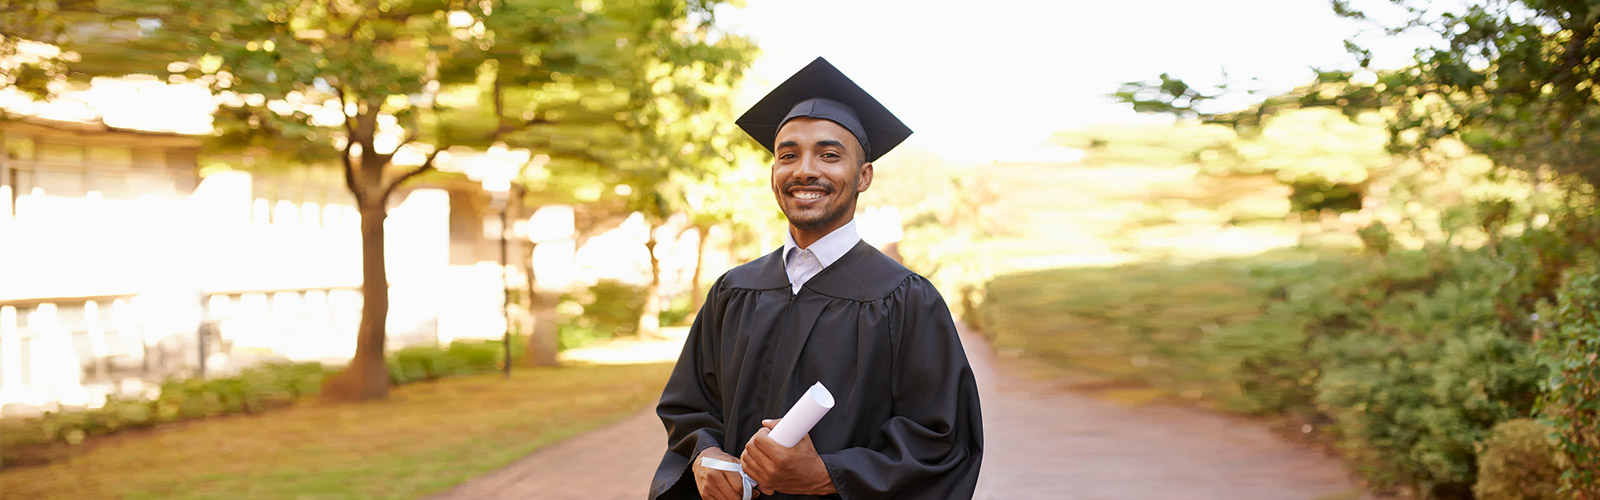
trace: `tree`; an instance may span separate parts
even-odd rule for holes
[[[1405,15],[1400,25],[1379,25],[1388,33],[1422,32],[1438,38],[1439,44],[1417,50],[1414,60],[1402,69],[1372,71],[1372,52],[1352,42],[1345,43],[1362,67],[1357,71],[1319,71],[1313,82],[1284,96],[1273,97],[1240,112],[1215,112],[1202,109],[1221,89],[1199,90],[1165,74],[1155,82],[1130,82],[1115,95],[1139,110],[1170,113],[1247,129],[1258,127],[1263,118],[1294,108],[1331,107],[1353,117],[1372,111],[1383,114],[1389,131],[1388,150],[1415,156],[1442,145],[1461,143],[1497,164],[1539,182],[1553,181],[1569,188],[1566,210],[1548,228],[1560,238],[1541,243],[1529,273],[1538,285],[1515,303],[1559,302],[1554,285],[1569,268],[1582,277],[1571,252],[1559,250],[1562,244],[1593,252],[1595,209],[1593,191],[1600,181],[1600,105],[1600,3],[1540,0],[1488,0],[1474,4],[1438,7],[1423,1],[1389,0]],[[1592,378],[1566,381],[1554,375],[1545,382],[1542,411],[1556,426],[1571,462],[1562,494],[1576,499],[1600,499],[1600,478],[1594,473],[1600,460],[1593,452],[1594,402],[1561,398],[1562,391],[1597,382]],[[1373,19],[1346,0],[1332,1],[1338,15],[1357,20]],[[1504,223],[1504,209],[1491,209],[1479,218],[1484,225]],[[1516,331],[1529,331],[1535,321],[1518,318],[1501,326]]]
[[[618,125],[618,147],[606,149],[607,183],[626,187],[618,191],[621,211],[642,213],[651,229],[644,243],[651,259],[651,273],[637,332],[644,337],[659,331],[661,267],[657,250],[659,229],[675,214],[694,210],[689,194],[698,185],[713,183],[738,165],[740,152],[753,148],[734,125],[731,92],[754,56],[754,46],[743,38],[714,31],[709,15],[696,24],[655,23],[644,34],[651,39],[675,41],[635,55],[644,78],[637,80],[630,107],[635,110],[632,117]],[[661,19],[678,19],[677,15],[665,15]]]
[[[1165,73],[1153,82],[1128,82],[1114,96],[1138,110],[1188,116],[1245,130],[1259,127],[1264,118],[1290,109],[1316,107],[1336,108],[1353,118],[1368,112],[1384,113],[1390,134],[1389,149],[1396,153],[1416,153],[1447,140],[1459,140],[1503,166],[1535,173],[1547,171],[1593,185],[1600,185],[1600,166],[1595,131],[1600,125],[1596,87],[1600,80],[1600,36],[1597,31],[1600,6],[1584,2],[1553,2],[1541,0],[1492,0],[1448,11],[1414,0],[1389,0],[1408,14],[1402,25],[1382,26],[1388,34],[1422,31],[1439,38],[1439,45],[1419,49],[1410,66],[1391,70],[1372,70],[1372,52],[1349,40],[1345,45],[1358,60],[1360,70],[1317,71],[1312,83],[1240,111],[1218,112],[1204,108],[1228,88],[1199,89]],[[1358,21],[1369,17],[1346,0],[1333,1],[1336,13]]]
[[[546,0],[400,0],[261,3],[243,0],[129,0],[116,15],[150,27],[116,50],[84,54],[85,62],[113,74],[118,69],[182,77],[207,83],[222,101],[215,120],[221,144],[262,155],[288,155],[299,161],[337,159],[361,215],[364,302],[356,353],[347,371],[329,379],[324,394],[333,399],[386,398],[389,383],[384,358],[388,284],[383,255],[384,223],[391,198],[406,181],[433,170],[439,153],[454,146],[480,148],[496,143],[545,147],[551,156],[597,157],[588,129],[628,118],[619,106],[633,97],[636,63],[620,46],[656,46],[637,26],[666,21],[661,16],[688,16],[683,0],[655,0],[632,5]],[[127,62],[160,61],[155,68],[125,68]],[[691,6],[707,11],[711,3],[696,1]]]
[[[756,238],[751,233],[759,233],[766,229],[783,226],[784,220],[781,212],[773,202],[770,187],[770,173],[766,161],[768,153],[751,141],[739,140],[730,145],[736,158],[729,169],[714,173],[684,187],[689,225],[699,232],[695,269],[691,281],[691,311],[698,311],[703,304],[706,293],[704,289],[706,260],[710,232],[715,227],[725,227],[732,236],[730,252],[735,262],[755,257],[737,255],[740,240]]]
[[[71,74],[73,28],[105,21],[96,11],[96,0],[0,0],[0,90],[14,89],[35,99],[46,100],[54,96],[53,83],[65,81]]]

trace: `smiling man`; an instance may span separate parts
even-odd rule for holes
[[[772,91],[736,122],[773,154],[771,190],[790,225],[783,248],[726,272],[710,290],[656,409],[668,432],[668,446],[649,493],[659,499],[701,498],[731,500],[763,494],[779,498],[971,498],[982,458],[982,429],[977,388],[947,306],[933,285],[859,239],[853,220],[858,196],[873,184],[873,162],[912,133],[883,106],[820,57]],[[836,404],[795,447],[784,447],[767,436],[775,421],[814,383],[819,381],[833,393]],[[751,492],[739,472],[736,464],[756,485]]]

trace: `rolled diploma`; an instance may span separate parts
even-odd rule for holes
[[[807,391],[785,415],[769,434],[769,437],[779,444],[789,448],[795,446],[835,404],[833,395],[818,381],[812,386]]]

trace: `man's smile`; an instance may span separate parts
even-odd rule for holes
[[[790,196],[798,200],[805,201],[820,199],[828,194],[828,190],[824,188],[812,186],[802,186],[789,189]]]

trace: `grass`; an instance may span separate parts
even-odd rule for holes
[[[1020,357],[1027,373],[1039,379],[1062,380],[1075,387],[1125,402],[1182,401],[1227,408],[1240,394],[1230,375],[1237,362],[1210,349],[1206,335],[1225,325],[1245,321],[1261,313],[1271,292],[1268,277],[1313,261],[1315,255],[1305,250],[1282,250],[1249,257],[1210,260],[1187,264],[1144,262],[1108,267],[1063,268],[1020,272],[996,277],[990,282],[981,317],[996,350],[1003,357]]]
[[[67,459],[40,466],[5,470],[0,476],[0,496],[7,500],[116,498],[121,499],[353,499],[416,498],[445,489],[498,468],[555,441],[620,420],[641,410],[658,396],[671,365],[600,365],[520,370],[508,382],[497,374],[460,377],[396,387],[389,400],[355,404],[302,403],[294,407],[263,414],[219,418],[91,440]]]

